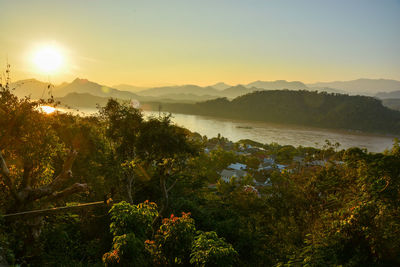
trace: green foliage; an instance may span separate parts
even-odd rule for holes
[[[115,236],[119,236],[128,233],[135,233],[135,235],[141,238],[145,238],[152,230],[152,222],[154,218],[158,216],[157,205],[153,202],[146,201],[137,205],[132,205],[124,201],[116,204],[110,209],[109,213],[111,217],[110,232]]]
[[[226,243],[223,239],[218,238],[214,232],[208,233],[201,233],[201,236],[195,239],[196,230],[194,222],[189,213],[182,213],[181,217],[172,215],[168,218],[164,218],[152,241],[148,238],[152,236],[150,222],[157,216],[156,205],[152,203],[146,202],[136,205],[132,205],[124,201],[113,206],[110,210],[111,219],[110,230],[114,237],[113,242],[112,250],[103,255],[103,262],[108,266],[122,265],[137,266],[157,265],[168,266],[187,266],[190,262],[197,265],[212,264],[226,263],[230,264],[234,263],[237,254],[230,244]],[[210,245],[214,246],[209,253],[203,251]]]
[[[144,241],[152,234],[152,223],[154,218],[158,216],[157,205],[152,202],[146,201],[137,205],[133,205],[123,201],[114,205],[109,212],[111,218],[110,231],[114,237],[113,242],[112,251],[108,252],[103,255],[103,262],[108,266],[113,266],[119,264],[133,266],[146,266],[148,262],[144,245]]]
[[[358,149],[350,149],[344,153],[345,165],[325,167],[316,172],[310,182],[305,181],[303,190],[307,190],[313,212],[310,222],[311,227],[308,228],[304,246],[288,263],[300,262],[310,265],[334,265],[367,266],[397,265],[400,261],[399,254],[395,251],[400,251],[399,233],[400,225],[395,218],[400,215],[398,200],[399,189],[400,161],[396,156],[385,156],[377,154],[368,154]]]
[[[189,262],[189,257],[194,236],[196,232],[194,222],[189,213],[182,213],[181,217],[174,216],[173,214],[168,218],[163,219],[162,224],[157,232],[153,241],[147,241],[146,244],[147,249],[153,257],[155,264],[168,265],[166,266],[187,265]]]
[[[15,201],[8,202],[15,209],[20,209],[23,204],[15,200],[15,192],[26,186],[28,181],[30,187],[37,187],[44,184],[48,184],[53,178],[55,171],[58,167],[55,163],[56,159],[65,155],[65,145],[52,126],[58,118],[57,116],[46,116],[39,111],[40,105],[52,104],[52,100],[46,101],[32,101],[28,98],[23,99],[19,99],[13,95],[11,91],[0,87],[0,147],[3,151],[4,155],[7,159],[10,171],[10,180],[3,179],[4,186],[8,189],[6,194]],[[3,206],[6,202],[1,203],[2,208],[12,209],[10,206],[6,207]],[[30,179],[24,178],[24,176]]]
[[[138,134],[139,134],[140,126],[143,120],[141,112],[137,109],[128,104],[122,104],[117,101],[113,99],[110,99],[105,107],[101,108],[100,111],[101,118],[105,121],[107,126],[106,131],[106,135],[109,139],[113,141],[117,154],[122,158],[132,158],[135,153],[135,145]]]
[[[211,166],[209,166],[210,168],[219,170],[219,171],[227,167],[229,164],[237,162],[239,158],[233,151],[226,151],[222,149],[219,149],[211,151],[210,156],[210,162]]]
[[[190,263],[196,266],[233,266],[236,261],[237,253],[234,249],[231,244],[227,243],[224,239],[218,237],[218,235],[214,232],[200,232],[195,238],[192,248]]]
[[[111,236],[107,233],[108,227],[107,221],[103,221],[100,215],[105,212],[103,208],[95,208],[95,209],[84,213],[76,214],[69,213],[53,214],[46,217],[39,240],[35,243],[36,247],[34,258],[27,259],[27,262],[37,266],[61,266],[72,265],[76,266],[101,265],[101,258],[105,250],[108,249]]]
[[[144,248],[143,240],[136,237],[134,233],[129,233],[118,236],[115,236],[113,240],[113,250],[104,254],[103,257],[103,261],[106,266],[114,266],[118,265],[131,266],[147,266],[148,260],[146,257],[146,252]]]
[[[64,205],[69,201],[96,201],[112,197],[116,203],[106,214],[108,207],[32,217],[18,217],[0,222],[0,255],[10,264],[69,266],[99,265],[101,260],[108,266],[189,266],[271,266],[275,265],[342,266],[400,266],[400,203],[400,147],[397,139],[392,149],[381,153],[368,153],[365,149],[355,148],[338,151],[338,145],[327,142],[323,149],[286,146],[275,144],[264,145],[246,140],[241,142],[264,148],[262,152],[248,156],[239,156],[233,151],[239,147],[220,136],[209,141],[172,124],[169,116],[144,120],[140,111],[126,104],[112,100],[100,111],[101,117],[81,117],[68,114],[43,114],[36,109],[39,105],[48,102],[15,98],[10,90],[2,89],[0,93],[0,147],[9,167],[13,184],[0,175],[0,212],[4,214],[14,209],[27,210]],[[302,92],[280,91],[268,93],[257,93],[231,101],[224,99],[195,105],[213,110],[215,103],[227,110],[226,116],[239,116],[229,108],[241,111],[241,107],[252,105],[262,119],[270,119],[307,121],[311,115],[310,124],[323,125],[331,122],[333,127],[348,127],[347,117],[358,120],[354,128],[376,130],[377,124],[366,127],[365,121],[353,115],[366,110],[367,103],[375,115],[368,111],[364,117],[372,119],[383,114],[382,129],[397,129],[397,122],[387,128],[386,123],[397,119],[397,113],[387,113],[374,99]],[[40,200],[22,203],[17,200],[23,193],[49,184],[61,169],[68,148],[79,149],[79,155],[73,166],[73,176],[67,183],[82,181],[89,183],[90,194],[73,196],[48,203]],[[242,162],[255,169],[260,162],[258,157],[273,156],[278,163],[292,164],[295,155],[305,159],[289,171],[249,172],[248,177],[229,183],[217,183],[217,190],[207,183],[215,183],[219,178],[219,172],[231,163]],[[287,101],[286,113],[277,113],[273,110],[274,102]],[[249,187],[257,173],[259,181],[269,180],[268,186]],[[216,149],[207,154],[198,152],[202,143]],[[30,233],[32,229],[41,230],[40,238],[34,239]],[[154,198],[159,205],[146,201],[137,205],[129,204],[126,200],[137,203]],[[261,106],[260,102],[264,94],[271,94],[271,98]],[[313,160],[327,160],[323,167],[312,164]],[[26,174],[32,177],[27,188]],[[240,116],[253,116],[249,113],[241,112]]]
[[[161,159],[168,158],[173,158],[180,155],[195,154],[196,152],[196,148],[191,141],[189,143],[187,130],[176,126],[172,124],[169,116],[159,118],[151,118],[142,124],[141,132],[137,142],[137,151],[138,155],[145,159],[160,161]]]
[[[6,228],[4,224],[4,219],[1,213],[0,215],[0,264],[6,264],[4,263],[14,264],[15,262],[15,256],[11,248],[10,247],[10,243],[8,239],[9,238],[6,233]]]

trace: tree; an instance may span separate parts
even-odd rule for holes
[[[122,182],[125,186],[127,199],[132,205],[134,196],[134,185],[136,181],[135,176],[135,162],[137,162],[136,151],[137,139],[139,135],[143,119],[141,112],[132,106],[126,103],[120,103],[116,100],[110,99],[105,107],[100,109],[100,117],[105,121],[106,127],[106,135],[112,143],[112,148],[118,165],[120,165],[119,172]]]
[[[0,87],[0,184],[2,188],[0,209],[9,213],[21,211],[28,211],[39,207],[45,208],[59,201],[64,201],[72,195],[87,190],[87,184],[74,181],[72,174],[73,163],[78,155],[77,148],[72,145],[68,145],[57,133],[54,127],[55,122],[60,118],[58,114],[42,114],[40,107],[44,105],[54,105],[54,99],[34,101],[28,98],[18,99],[8,87]],[[31,215],[21,220],[17,219],[10,231],[15,231],[14,235],[18,236],[16,245],[17,257],[25,258],[38,253],[29,250],[37,248],[31,246],[39,237],[43,223],[43,215]]]
[[[160,189],[162,197],[162,202],[160,214],[164,214],[168,208],[169,202],[169,193],[179,180],[180,174],[187,164],[188,162],[188,157],[197,154],[199,149],[193,142],[188,139],[188,132],[184,129],[171,124],[170,117],[168,116],[161,118],[151,118],[147,121],[143,122],[140,134],[137,141],[137,151],[139,158],[147,162],[147,165],[154,169],[156,178],[159,179]]]
[[[165,266],[177,266],[182,265],[184,266],[189,264],[189,256],[196,231],[193,218],[190,218],[190,213],[182,213],[182,217],[175,216],[171,214],[170,218],[164,218],[160,227],[155,236],[154,241],[146,241],[146,247],[152,256],[155,264]]]
[[[52,127],[52,122],[57,119],[57,115],[52,116],[48,116],[40,112],[38,108],[46,102],[42,101],[32,101],[28,98],[20,100],[16,97],[6,88],[0,88],[0,95],[0,135],[0,172],[3,184],[7,187],[8,194],[14,200],[8,203],[7,211],[20,211],[28,208],[32,208],[33,204],[38,200],[49,202],[64,198],[69,195],[86,190],[87,184],[76,183],[66,188],[65,185],[70,182],[72,175],[71,169],[74,161],[78,153],[73,147],[67,148],[57,135]],[[8,159],[10,165],[8,166],[6,159]]]
[[[119,264],[127,266],[146,266],[149,262],[146,256],[145,245],[144,241],[152,234],[152,221],[158,216],[157,205],[152,202],[146,201],[137,205],[132,205],[124,201],[120,202],[120,203],[113,205],[109,212],[111,218],[110,231],[114,237],[113,242],[112,251],[108,252],[103,255],[103,262],[108,266],[118,265]]]
[[[200,234],[196,236],[192,246],[192,251],[190,255],[190,263],[196,266],[233,266],[237,259],[238,254],[232,246],[232,245],[226,242],[223,238],[219,238],[215,232],[200,232]]]

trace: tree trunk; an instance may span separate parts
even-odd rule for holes
[[[128,199],[128,202],[131,204],[133,204],[132,190],[132,186],[134,183],[134,174],[129,175],[131,176],[127,175],[126,180],[126,187]]]
[[[169,201],[168,191],[166,187],[166,177],[164,176],[160,176],[160,185],[163,198],[162,206],[160,212],[158,212],[162,215],[164,215],[165,210],[166,211],[168,207]]]

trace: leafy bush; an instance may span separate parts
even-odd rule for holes
[[[238,254],[232,246],[232,245],[226,242],[223,238],[219,238],[215,232],[200,232],[199,236],[196,236],[192,246],[192,251],[190,255],[190,263],[196,266],[233,266],[236,261]]]
[[[167,265],[171,266],[178,265],[187,265],[189,262],[189,257],[192,244],[196,231],[194,221],[190,216],[190,213],[182,213],[181,217],[174,216],[173,214],[168,218],[163,219],[162,224],[156,234],[154,241],[146,241],[146,247],[152,256],[156,264]]]
[[[145,249],[144,242],[152,232],[152,221],[158,216],[157,205],[152,202],[146,201],[137,205],[132,205],[124,201],[121,202],[112,206],[109,212],[111,216],[110,232],[114,235],[113,242],[112,251],[104,254],[103,257],[103,262],[108,266],[113,266],[119,264],[133,266],[146,266],[149,261]]]

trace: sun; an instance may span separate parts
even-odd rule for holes
[[[50,114],[56,111],[56,108],[49,106],[43,105],[45,106],[40,106],[40,110],[45,113],[48,114]]]
[[[33,59],[33,61],[35,65],[39,71],[45,74],[53,74],[57,72],[62,66],[64,62],[64,58],[60,49],[59,50],[56,46],[46,45],[48,46],[43,46],[39,48],[38,49],[34,54]]]

